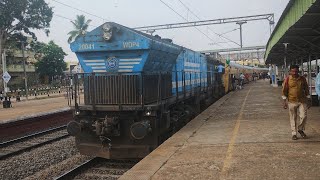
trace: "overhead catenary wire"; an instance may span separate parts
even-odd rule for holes
[[[89,12],[83,10],[72,6],[65,3],[61,2],[57,0],[51,0],[53,1],[64,6],[68,7],[73,9],[87,14],[98,18],[103,20],[105,22],[106,20],[111,21],[107,19],[102,17]],[[159,0],[163,3],[169,8],[181,17],[187,21],[189,20],[187,19],[180,14],[167,4],[161,0]],[[199,28],[195,27],[197,30],[213,42],[215,42],[215,40],[210,37],[202,31]],[[199,19],[201,19],[193,12],[180,0],[179,0],[189,11]],[[230,41],[235,43],[235,42],[223,36],[221,36],[217,33],[210,29],[213,33]],[[66,19],[72,21],[73,21],[72,19],[65,17],[61,15],[55,14],[55,16]],[[88,25],[91,26],[96,27],[98,26]],[[221,47],[222,47],[221,45],[217,44],[218,45]]]
[[[61,2],[56,0],[51,0],[57,3],[70,8],[76,10],[87,14],[103,20],[103,22],[106,22],[106,20],[111,21],[106,18],[104,18],[100,16],[94,14],[83,10],[72,6]]]
[[[235,28],[235,29],[221,33],[219,34],[222,35],[223,35],[237,30],[241,28]],[[220,42],[215,42],[218,43],[228,43],[228,45],[230,41],[224,41]],[[209,43],[209,45],[216,45],[213,43]]]
[[[162,3],[178,15],[182,18],[188,22],[188,19],[187,19],[179,13],[166,3],[164,1],[160,0]],[[195,28],[201,33],[213,42],[215,42],[215,40],[214,40],[198,28],[197,27],[193,27]],[[222,46],[218,44],[217,43],[218,46],[222,47],[224,46]]]
[[[212,28],[207,27],[210,31],[218,36],[223,38],[239,46],[241,45],[236,42],[224,36],[221,36],[226,33],[220,33],[222,34],[217,33],[211,29]],[[190,9],[187,5],[180,0],[177,0],[189,11],[197,18],[199,19],[197,20],[201,20],[201,18],[192,11]],[[212,45],[216,44],[218,43],[215,43]],[[232,32],[231,30],[230,32]]]
[[[58,14],[52,14],[55,16],[65,19],[72,21],[74,20],[72,19]]]
[[[60,18],[67,19],[65,20],[75,21],[72,19],[58,14],[54,14],[54,16],[56,16]],[[93,25],[88,24],[90,25],[89,26],[93,27],[97,27],[99,26]]]
[[[232,30],[221,33],[220,36],[226,34],[237,30],[241,28],[234,28],[236,29],[232,29]]]

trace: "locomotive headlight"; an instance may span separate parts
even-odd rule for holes
[[[103,31],[108,32],[109,32],[113,29],[112,28],[111,24],[106,23],[106,25],[105,23],[102,27]]]
[[[102,26],[103,34],[103,39],[107,41],[108,41],[112,38],[113,32],[112,33],[113,29],[113,26],[111,24],[107,23],[106,23]]]
[[[112,32],[104,32],[103,34],[103,38],[104,40],[109,41],[110,40],[112,36]]]
[[[154,111],[150,109],[146,109],[144,112],[144,116],[156,116],[156,111]]]
[[[145,115],[148,116],[152,115],[151,114],[151,111],[146,111]]]
[[[80,115],[80,110],[78,109],[76,110],[75,110],[74,114],[76,115]]]

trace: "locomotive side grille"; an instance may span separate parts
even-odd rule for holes
[[[170,74],[154,74],[152,75],[147,75],[143,77],[144,91],[144,100],[146,104],[156,102],[156,101],[161,99],[165,99],[172,96],[172,75]]]
[[[158,76],[156,75],[148,75],[150,76],[145,76],[143,77],[144,87],[144,99],[145,103],[155,102],[157,99],[159,90],[158,89]]]
[[[161,83],[162,91],[161,89],[162,95],[161,94],[162,99],[165,99],[172,96],[172,75],[170,74],[166,74],[161,76],[162,77],[161,79]]]
[[[213,72],[207,72],[207,82],[208,86],[211,86],[212,84],[212,76]]]
[[[101,105],[109,105],[128,104],[126,105],[135,104],[140,104],[139,91],[139,75],[123,75],[119,74],[117,75],[99,75],[97,76],[93,75],[89,75],[84,77],[84,89],[85,87],[84,96],[84,101],[86,105],[94,104]]]

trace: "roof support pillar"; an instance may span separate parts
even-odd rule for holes
[[[310,95],[312,95],[312,87],[311,72],[311,53],[309,53],[308,66],[308,82]],[[312,101],[312,98],[311,99]]]
[[[284,66],[286,69],[287,65],[286,54],[284,57]]]
[[[288,73],[287,68],[287,54],[288,44],[290,43],[283,43],[285,48],[284,59],[284,76],[285,78],[288,74],[287,71]]]

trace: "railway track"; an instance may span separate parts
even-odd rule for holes
[[[49,129],[50,128],[57,127],[68,124],[68,123],[72,118],[72,114],[71,110],[66,108],[66,109],[59,110],[55,112],[52,112],[22,117],[10,121],[6,123],[0,123],[0,142],[10,141],[10,140],[14,139],[31,134]]]
[[[67,172],[59,177],[55,178],[55,180],[79,179],[117,179],[127,171],[133,167],[139,160],[111,160],[100,158],[94,158],[90,160],[89,160],[75,168]]]
[[[21,153],[50,143],[65,138],[69,136],[66,130],[66,125],[58,127],[33,134],[29,135],[19,138],[1,143],[0,144],[0,160],[6,159],[7,158]]]

